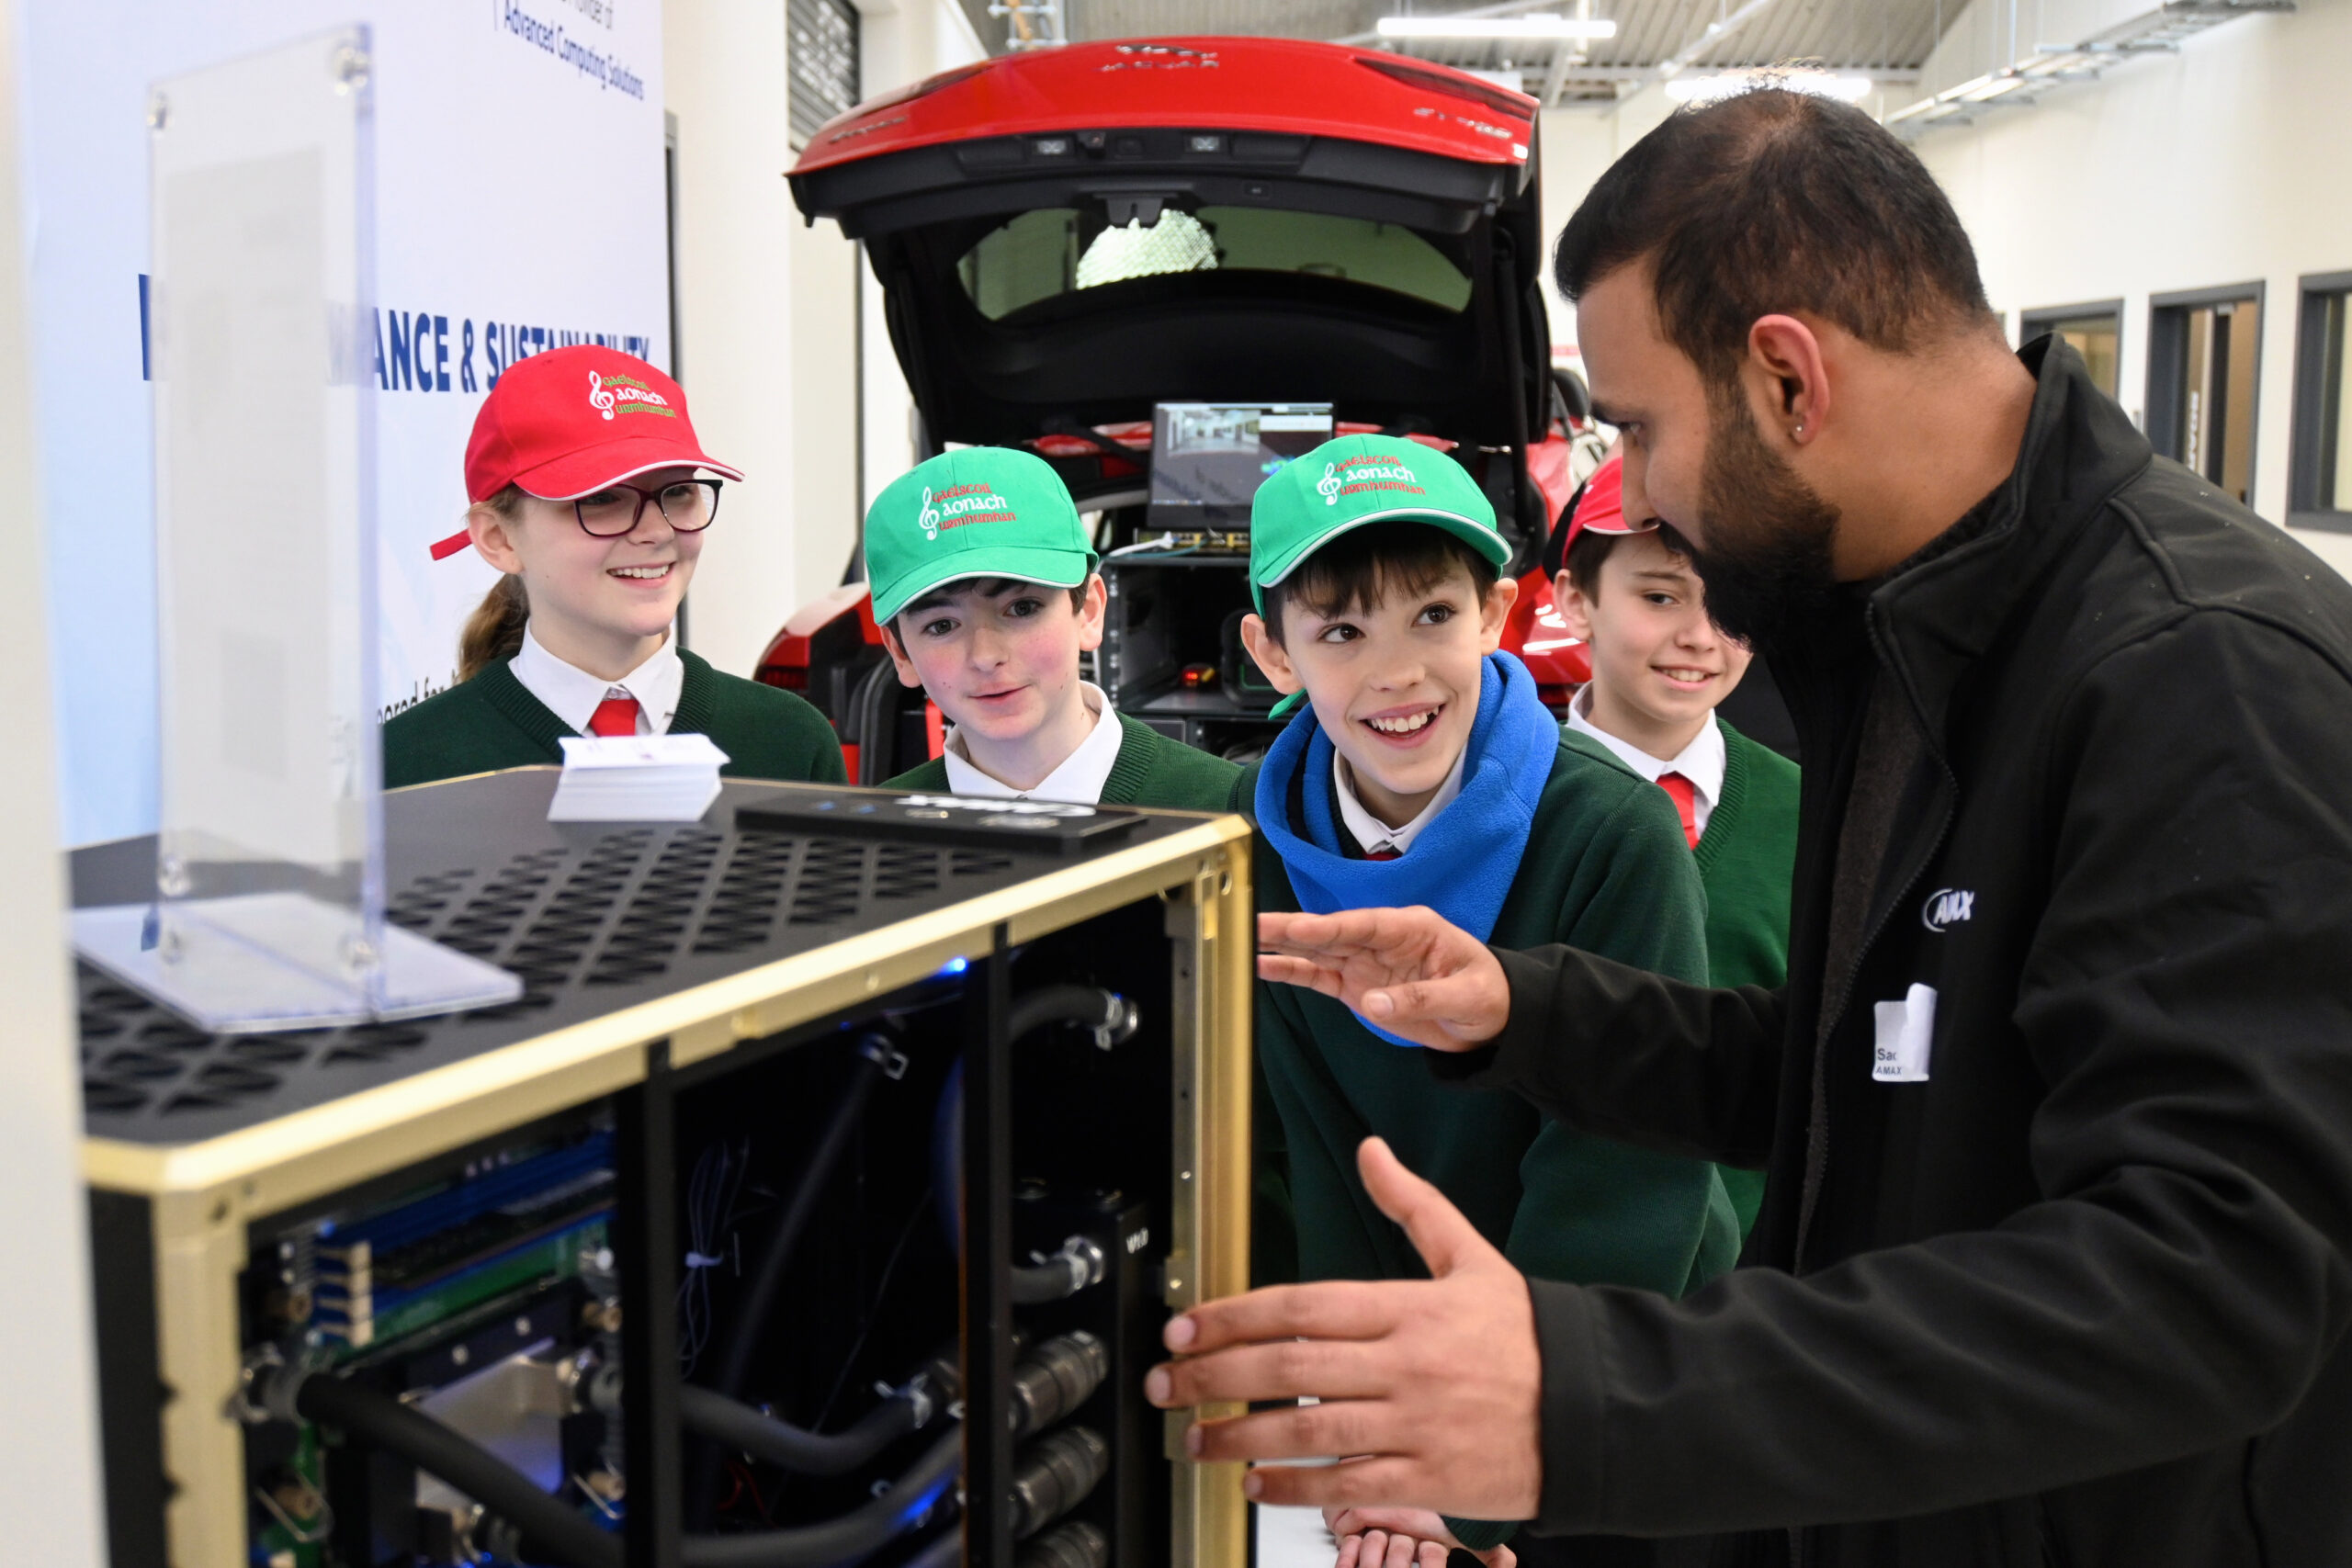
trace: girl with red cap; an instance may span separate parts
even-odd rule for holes
[[[436,559],[470,546],[504,574],[467,623],[460,638],[458,685],[394,717],[383,727],[385,785],[394,787],[514,766],[561,762],[561,737],[704,732],[731,760],[721,772],[741,776],[838,783],[845,778],[839,740],[824,717],[797,695],[721,672],[676,645],[674,621],[727,481],[742,476],[701,451],[677,383],[644,361],[609,348],[580,344],[528,357],[503,372],[479,412],[466,456],[467,529],[432,547]]]

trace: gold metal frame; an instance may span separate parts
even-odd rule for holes
[[[175,1488],[165,1507],[171,1568],[244,1568],[248,1552],[241,1429],[229,1409],[241,1374],[236,1279],[247,1264],[246,1228],[256,1220],[643,1081],[650,1047],[667,1041],[673,1066],[702,1061],[928,977],[952,958],[986,956],[998,923],[1019,943],[1157,895],[1175,945],[1175,1200],[1168,1295],[1172,1309],[1248,1288],[1253,952],[1248,827],[1238,818],[1221,816],[1169,837],[1115,852],[854,937],[214,1139],[172,1146],[86,1138],[84,1173],[93,1188],[145,1197],[152,1204],[160,1368],[170,1396],[163,1410],[163,1457]],[[1174,1568],[1219,1568],[1247,1561],[1248,1512],[1238,1466],[1192,1466],[1177,1448],[1171,1535]]]

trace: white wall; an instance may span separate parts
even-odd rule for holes
[[[723,671],[748,675],[765,641],[797,602],[797,567],[793,548],[795,380],[791,374],[796,216],[781,175],[790,161],[785,72],[786,26],[783,0],[754,6],[722,0],[671,0],[663,7],[665,105],[677,123],[677,214],[678,365],[705,449],[745,471],[746,482],[730,488],[690,592],[686,643]]]
[[[1927,132],[1916,149],[1951,195],[1973,241],[1991,299],[2015,328],[2020,310],[2120,297],[2125,302],[2119,398],[2130,409],[2145,407],[2150,294],[2263,279],[2266,284],[2252,504],[2273,521],[2286,515],[2298,276],[2352,268],[2352,167],[2341,154],[2352,139],[2352,0],[2306,0],[2295,14],[2239,18],[2187,41],[2178,53],[2120,62],[2098,81],[2052,90],[2033,107],[1997,111],[1967,127]],[[1980,1],[1954,23],[1922,85],[1943,87],[1998,65],[2008,40],[2010,6]],[[2025,51],[2039,41],[2071,41],[2143,6],[2134,0],[2052,0],[2037,28],[2030,0],[2016,30]],[[2352,569],[2352,536],[2298,532],[2298,536],[2341,570]]]
[[[4,526],[14,568],[0,583],[0,664],[12,671],[9,763],[0,774],[0,1066],[9,1089],[0,1099],[0,1190],[10,1256],[0,1274],[0,1519],[6,1519],[7,1562],[66,1568],[97,1568],[103,1558],[85,1201],[80,1178],[81,1092],[69,997],[70,964],[62,914],[65,900],[59,853],[54,732],[42,558],[45,542],[37,472],[23,235],[17,9],[0,7],[0,484],[17,500]]]
[[[789,141],[785,7],[780,0],[752,6],[727,0],[669,0],[664,8],[665,91],[678,125],[680,361],[699,433],[714,454],[746,469],[747,482],[732,489],[690,598],[687,644],[722,669],[744,675],[793,609],[842,580],[865,499],[912,462],[909,402],[886,336],[878,292],[856,249],[830,220],[805,227],[783,177],[796,158]],[[953,0],[861,0],[861,91],[868,96],[984,54]]]
[[[2352,0],[2305,0],[2295,14],[2241,17],[2188,40],[2177,53],[2121,61],[2098,80],[2052,89],[2032,107],[1993,111],[1973,125],[1928,131],[1915,147],[1950,195],[1974,243],[1990,298],[2015,328],[2021,310],[2109,299],[2125,299],[2120,400],[2135,411],[2145,405],[2150,295],[2256,280],[2266,282],[2253,506],[2274,521],[2286,515],[2298,276],[2352,268]],[[1996,69],[2042,43],[2073,43],[2150,6],[2146,0],[1976,0],[1957,17],[1922,73],[1921,92],[1935,91]],[[1600,110],[1566,107],[1544,113],[1544,211],[1547,236],[1554,236],[1599,173],[1672,107],[1654,85]],[[2297,536],[2340,570],[2352,573],[2352,536],[2297,531]],[[1552,297],[1554,343],[1574,344],[1573,314]],[[1908,95],[1897,88],[1865,108],[1898,108]]]

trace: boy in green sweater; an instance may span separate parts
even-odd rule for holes
[[[902,683],[923,690],[953,727],[942,754],[888,782],[897,790],[1219,811],[1230,809],[1238,767],[1177,742],[1112,710],[1101,688],[1080,679],[1080,655],[1101,643],[1106,594],[1090,538],[1065,486],[1047,463],[1027,452],[984,446],[945,453],[923,462],[885,489],[866,515],[864,549],[875,615]]]
[[[1613,455],[1593,474],[1565,528],[1555,595],[1568,630],[1588,644],[1593,677],[1572,705],[1567,727],[1601,743],[1628,768],[1659,784],[1674,801],[1707,895],[1708,975],[1711,985],[1777,987],[1785,982],[1799,779],[1797,765],[1723,723],[1714,710],[1736,687],[1751,661],[1748,649],[1713,627],[1687,545],[1671,527],[1652,520],[1629,523],[1622,509],[1621,462]],[[1762,1195],[1763,1173],[1726,1168],[1721,1173],[1739,1215],[1742,1235],[1752,1226]]]
[[[1656,971],[1694,978],[1707,975],[1703,897],[1668,800],[1589,737],[1563,731],[1518,660],[1497,650],[1516,585],[1498,573],[1510,556],[1483,492],[1451,457],[1405,439],[1348,435],[1299,458],[1265,481],[1253,503],[1251,580],[1260,612],[1242,623],[1247,648],[1296,714],[1243,784],[1269,850],[1255,862],[1258,907],[1270,911],[1428,905],[1474,934],[1504,946],[1567,942]],[[1736,1222],[1714,1168],[1569,1131],[1513,1097],[1437,1082],[1419,1057],[1329,998],[1285,985],[1258,990],[1256,1048],[1286,1147],[1302,1279],[1417,1277],[1422,1270],[1409,1240],[1374,1207],[1356,1175],[1357,1145],[1374,1134],[1440,1189],[1526,1273],[1549,1280],[1634,1285],[1678,1296],[1730,1267],[1738,1247]],[[1419,1515],[1343,1533],[1400,1562],[1453,1537],[1476,1551],[1498,1548],[1512,1527]]]

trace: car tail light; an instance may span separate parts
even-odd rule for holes
[[[1491,111],[1527,123],[1532,123],[1537,107],[1532,99],[1510,93],[1482,82],[1388,55],[1358,55],[1356,62],[1409,85],[1477,102]]]

